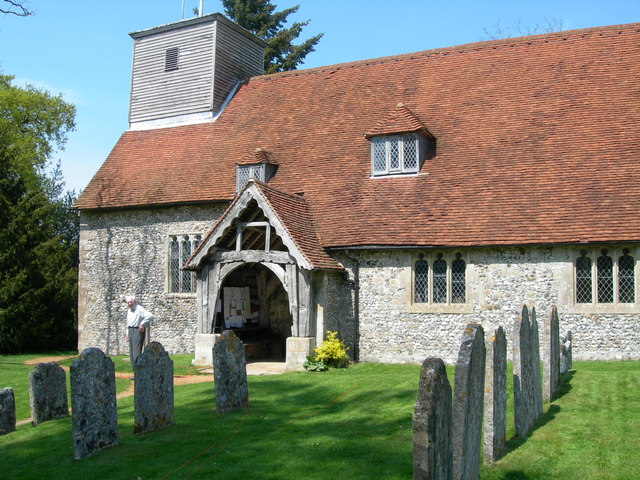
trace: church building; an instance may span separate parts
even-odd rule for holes
[[[542,323],[557,305],[563,332],[572,330],[574,359],[640,359],[640,24],[619,25],[491,41],[268,75],[263,75],[263,41],[217,13],[134,32],[129,125],[76,203],[81,215],[78,329],[80,350],[94,345],[111,354],[125,353],[123,296],[131,293],[156,316],[150,334],[171,353],[194,353],[197,364],[209,365],[215,335],[232,328],[244,342],[248,359],[280,357],[294,371],[330,331],[337,331],[354,360],[370,362],[420,362],[431,355],[455,362],[464,326],[479,321],[487,332],[501,325],[509,332],[523,304],[535,307]]]

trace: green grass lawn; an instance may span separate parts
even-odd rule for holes
[[[251,408],[224,415],[216,415],[212,383],[175,386],[175,425],[144,435],[133,435],[133,397],[118,400],[118,413],[120,444],[79,461],[73,460],[71,446],[71,419],[55,420],[33,427],[29,424],[19,426],[17,432],[0,437],[0,478],[25,479],[75,479],[90,476],[101,479],[299,479],[412,479],[412,457],[411,416],[417,392],[419,365],[358,364],[347,369],[318,373],[287,373],[282,375],[249,377]],[[510,441],[508,453],[494,465],[481,470],[481,479],[640,479],[640,395],[640,362],[577,362],[568,383],[550,405],[545,405],[545,415],[530,437],[524,441]],[[28,384],[23,378],[32,367],[20,366],[21,357],[0,357],[0,386],[15,386],[17,402],[27,402],[26,409],[19,405],[18,410],[28,417],[28,397],[17,392]],[[176,363],[189,367],[188,356],[171,356]],[[508,437],[514,431],[510,413]],[[453,369],[448,369],[449,380],[453,385]],[[115,357],[117,369],[124,363]]]

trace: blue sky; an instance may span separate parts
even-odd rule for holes
[[[181,0],[115,0],[95,2],[84,0],[28,0],[28,5],[37,15],[28,18],[0,15],[0,72],[15,76],[18,83],[27,82],[62,96],[77,107],[77,130],[71,133],[66,149],[58,153],[67,189],[82,190],[102,163],[122,132],[127,129],[132,43],[127,33],[181,20]],[[301,37],[305,39],[323,31],[324,36],[313,53],[308,56],[304,68],[365,59],[487,40],[498,28],[511,36],[552,23],[561,24],[564,30],[636,22],[640,21],[640,0],[502,0],[498,1],[466,0],[433,1],[427,0],[397,0],[393,2],[378,0],[273,0],[279,10],[298,4],[301,8],[292,20],[312,19]],[[204,0],[204,13],[224,12],[220,0]],[[185,0],[185,18],[191,17],[192,8],[198,6],[198,0]]]

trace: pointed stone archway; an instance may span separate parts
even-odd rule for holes
[[[324,270],[341,270],[342,266],[326,253],[319,245],[314,229],[308,204],[302,197],[278,191],[251,179],[185,265],[185,269],[197,270],[197,311],[196,364],[212,364],[211,351],[216,333],[221,327],[245,329],[256,320],[247,318],[247,302],[261,305],[258,321],[261,326],[271,325],[268,291],[278,282],[286,292],[291,320],[291,332],[286,341],[285,356],[288,370],[298,370],[316,345],[317,317],[314,305],[314,277]],[[224,289],[225,280],[236,270],[255,266],[269,275],[261,275],[253,296],[250,291],[246,294],[238,293],[238,304],[233,303],[235,311],[229,316],[229,310],[221,307],[221,303],[226,301]]]

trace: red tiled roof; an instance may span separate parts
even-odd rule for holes
[[[403,103],[399,103],[396,107],[389,112],[372,130],[364,135],[368,138],[378,135],[385,135],[409,132],[421,131],[428,136],[432,136],[425,127]]]
[[[213,123],[154,130],[125,132],[75,205],[81,210],[226,200],[234,198],[236,164],[261,147],[280,160],[278,170],[269,183],[272,188],[291,193],[304,193],[323,247],[362,246],[458,246],[640,241],[640,24],[633,24],[487,42],[307,70],[255,77],[242,86],[221,116]],[[438,141],[435,155],[425,161],[418,176],[371,178],[370,144],[362,134],[373,131],[401,101],[422,125],[426,125]]]
[[[320,245],[311,210],[307,202],[302,196],[279,191],[259,181],[253,181],[262,194],[302,254],[313,268],[320,269],[336,269],[341,270],[344,268],[329,255],[325,251]]]

